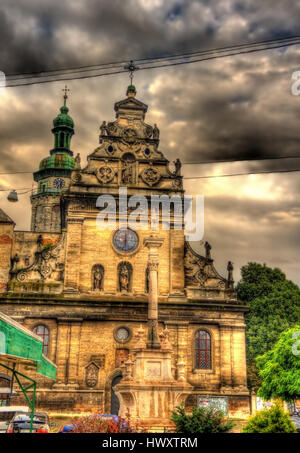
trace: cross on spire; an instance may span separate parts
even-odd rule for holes
[[[63,93],[64,91],[64,97],[63,95],[64,101],[64,105],[66,105],[66,100],[68,97],[67,92],[70,92],[70,88],[69,90],[66,84],[63,90],[62,88]]]
[[[132,86],[133,82],[134,72],[140,68],[134,64],[133,60],[132,59],[128,64],[124,66],[124,69],[128,70],[131,83]]]

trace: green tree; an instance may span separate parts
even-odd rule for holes
[[[261,386],[261,381],[256,364],[256,357],[270,350],[278,339],[280,333],[300,322],[300,291],[299,287],[289,280],[287,280],[285,274],[278,268],[273,269],[257,263],[248,263],[248,265],[242,267],[241,272],[242,278],[237,287],[238,298],[244,302],[248,307],[249,311],[246,315],[246,336],[248,379],[249,387],[256,390]]]
[[[256,360],[260,375],[262,379],[262,385],[257,394],[264,399],[280,398],[285,401],[289,402],[294,400],[300,396],[300,348],[298,350],[298,345],[300,346],[300,324],[293,328],[289,329],[281,334],[273,349],[267,352],[263,356],[258,356]]]
[[[260,411],[255,415],[249,418],[248,422],[243,428],[242,432],[245,433],[295,433],[297,432],[296,428],[294,424],[291,420],[289,416],[283,409],[280,403],[276,402],[272,407],[268,409],[264,409]]]
[[[212,408],[208,409],[203,407],[193,407],[191,414],[187,414],[183,406],[179,406],[172,412],[171,419],[176,425],[177,429],[177,433],[189,434],[198,433],[223,433],[229,431],[235,424],[231,422],[226,420],[223,412]]]

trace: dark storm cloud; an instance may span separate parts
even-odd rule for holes
[[[275,1],[195,0],[116,0],[110,1],[2,0],[0,7],[0,69],[8,73],[37,71],[47,69],[122,60],[219,47],[244,42],[269,39],[289,35],[300,34],[300,4],[296,2]],[[298,47],[223,59],[168,69],[136,72],[135,81],[139,99],[149,104],[146,122],[159,124],[161,132],[160,148],[170,160],[180,157],[184,162],[230,158],[249,158],[299,154],[300,136],[299,127],[300,97],[291,96],[291,76],[293,71],[300,70]],[[264,262],[272,266],[281,265],[288,276],[299,282],[298,256],[300,252],[298,195],[300,188],[298,173],[256,177],[205,179],[184,182],[188,193],[205,193],[205,236],[212,244],[217,266],[225,275],[227,259],[233,259],[238,279],[238,268],[250,260]],[[0,99],[0,171],[23,170],[36,170],[41,159],[47,156],[52,146],[52,120],[59,110],[63,82],[38,86],[8,89]],[[70,82],[71,95],[68,101],[75,124],[75,135],[72,140],[72,151],[81,153],[82,160],[98,146],[99,125],[102,121],[114,119],[113,103],[125,97],[127,75]],[[300,168],[300,159],[253,161],[241,163],[183,167],[184,176]],[[23,196],[22,203],[13,206],[6,202],[5,194],[0,193],[0,205],[17,223],[17,228],[29,228],[29,196]],[[1,176],[1,187],[31,187],[32,175]]]

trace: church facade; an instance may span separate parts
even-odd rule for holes
[[[44,338],[44,352],[57,366],[57,379],[55,383],[41,379],[31,370],[27,370],[38,382],[37,403],[38,407],[57,412],[95,411],[99,413],[117,413],[119,403],[113,387],[122,380],[125,364],[131,356],[138,329],[142,326],[146,329],[149,285],[148,251],[143,240],[152,235],[161,239],[158,268],[158,298],[159,318],[158,331],[168,328],[172,350],[172,372],[175,379],[184,379],[192,386],[185,403],[187,407],[213,402],[231,415],[244,416],[249,413],[250,402],[246,379],[245,333],[244,313],[248,309],[238,301],[233,287],[232,266],[229,261],[227,278],[220,276],[214,266],[210,245],[206,242],[204,256],[197,254],[186,240],[182,229],[175,228],[176,214],[171,203],[170,229],[162,228],[161,210],[158,211],[160,229],[151,231],[151,208],[142,218],[144,227],[136,230],[121,226],[133,210],[129,205],[127,214],[120,214],[120,188],[126,188],[127,196],[143,195],[149,202],[151,197],[176,196],[183,200],[184,192],[180,161],[176,159],[174,171],[169,168],[169,162],[159,148],[159,129],[144,122],[148,106],[136,99],[135,86],[129,85],[125,99],[115,104],[116,121],[103,122],[100,128],[100,145],[88,156],[86,166],[82,165],[80,155],[74,156],[70,148],[75,127],[66,104],[66,94],[60,113],[53,122],[54,147],[33,175],[39,187],[31,196],[32,210],[31,231],[17,231],[13,221],[0,209],[0,310]],[[115,200],[116,223],[112,228],[100,229],[97,220],[99,214],[107,205],[99,203],[99,197]]]

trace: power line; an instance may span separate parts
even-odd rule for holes
[[[271,157],[251,157],[235,159],[229,159],[211,160],[201,161],[195,162],[197,161],[186,162],[182,162],[183,165],[197,165],[208,164],[229,163],[253,161],[275,160],[288,159],[296,159],[300,158],[300,156],[273,156]]]
[[[208,179],[226,177],[243,176],[248,175],[267,174],[286,173],[295,172],[299,172],[300,170],[300,169],[292,169],[288,170],[268,170],[253,172],[247,172],[230,174],[214,175],[201,176],[189,177],[185,177],[182,179],[187,180],[204,179]]]
[[[255,157],[251,158],[251,157],[236,159],[230,159],[214,160],[200,161],[182,162],[182,165],[195,165],[210,164],[229,163],[253,161],[275,160],[288,159],[296,159],[300,158],[300,156],[273,156],[271,157]],[[34,173],[35,169],[31,171],[22,171],[4,172],[0,172],[0,175],[5,175],[26,174],[30,174]]]
[[[288,42],[281,42],[277,43],[279,40],[275,40],[270,44],[261,48],[257,48],[240,50],[235,50],[232,52],[220,55],[209,55],[206,57],[188,61],[185,60],[160,64],[155,64],[151,66],[140,67],[139,70],[154,69],[194,63],[232,56],[247,54],[267,50],[271,50],[279,48],[286,47],[293,45],[300,44],[300,40],[299,39]],[[75,80],[91,78],[117,74],[124,73],[128,71],[125,69],[116,71],[93,74],[89,74],[77,76],[72,75],[65,77],[64,75],[60,78],[54,78],[50,80],[39,80],[31,82],[15,83],[11,84],[7,84],[6,87],[10,87],[25,86],[46,83],[60,81]],[[208,54],[210,51],[204,51],[202,52]],[[232,49],[236,49],[237,48],[232,47]],[[210,53],[214,53],[211,50]],[[21,78],[17,80],[22,80]]]
[[[297,42],[300,38],[300,35],[293,35],[295,36],[284,37],[261,41],[246,43],[204,50],[199,50],[192,52],[188,52],[176,54],[169,54],[162,56],[140,58],[133,60],[138,64],[147,64],[153,61],[166,60],[191,57],[195,56],[204,55],[208,53],[217,53],[224,52],[235,49],[248,48],[264,45],[268,45],[285,42],[284,46],[291,44],[296,40]],[[36,77],[48,77],[50,73],[59,72],[65,73],[71,71],[75,72],[76,71],[82,72],[89,71],[94,71],[98,69],[116,66],[119,67],[127,62],[124,60],[119,61],[97,64],[93,65],[64,68],[46,70],[33,72],[21,73],[15,73],[7,74],[6,78],[10,80],[20,80],[19,78],[15,79],[11,77],[17,77],[28,76],[23,78]]]

